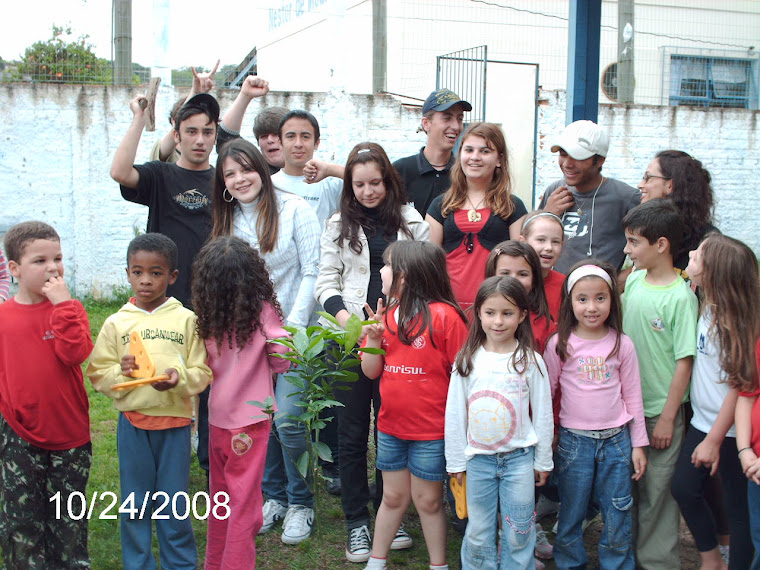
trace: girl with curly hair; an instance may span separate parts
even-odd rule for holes
[[[464,133],[457,160],[451,170],[451,185],[447,192],[433,201],[425,219],[430,225],[430,240],[438,245],[442,245],[447,253],[448,270],[457,302],[465,310],[471,307],[480,284],[488,255],[496,244],[505,240],[519,238],[523,217],[528,213],[521,199],[512,195],[508,151],[503,133],[499,126],[491,123],[473,123]]]
[[[209,400],[210,495],[216,502],[224,502],[218,493],[227,493],[229,518],[208,517],[206,568],[254,568],[256,559],[255,539],[263,523],[261,488],[270,424],[265,415],[246,403],[250,401],[262,402],[268,397],[274,397],[272,373],[285,373],[290,362],[273,354],[286,352],[285,346],[266,342],[287,335],[282,326],[282,312],[264,262],[255,250],[242,239],[235,237],[221,237],[207,243],[200,251],[193,266],[192,300],[197,316],[198,334],[205,342],[208,354],[208,365],[214,373],[214,381]]]
[[[259,252],[265,263],[281,306],[285,322],[290,325],[308,326],[314,310],[314,286],[318,272],[320,230],[316,215],[304,198],[276,189],[272,182],[268,165],[259,151],[253,144],[243,139],[235,139],[222,147],[218,156],[212,200],[213,238],[234,235],[243,239]],[[296,545],[310,535],[313,518],[314,497],[294,462],[306,451],[306,439],[303,426],[287,419],[288,414],[298,415],[302,412],[291,384],[284,380],[276,384],[276,402],[283,414],[276,419],[270,438],[263,487],[267,500],[264,506],[264,523],[260,532],[267,532],[283,521],[282,542]]]

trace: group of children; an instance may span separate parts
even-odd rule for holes
[[[605,522],[598,548],[602,568],[642,568],[677,567],[680,511],[694,533],[704,568],[722,568],[710,514],[705,514],[699,491],[706,477],[719,468],[729,501],[732,541],[730,568],[749,568],[753,553],[749,536],[760,546],[760,409],[755,345],[759,334],[757,261],[749,248],[732,238],[710,233],[691,255],[687,274],[702,296],[701,311],[689,284],[673,271],[673,256],[684,228],[678,211],[664,198],[639,205],[625,217],[626,249],[636,269],[627,279],[622,303],[615,268],[592,258],[577,263],[565,277],[552,270],[562,248],[563,224],[552,213],[537,211],[524,218],[520,238],[493,247],[470,312],[465,315],[454,298],[443,249],[423,239],[399,239],[385,246],[380,273],[383,299],[365,309],[373,322],[364,329],[363,348],[382,348],[385,354],[363,353],[360,368],[369,379],[380,378],[377,461],[384,483],[368,568],[382,568],[409,502],[415,502],[433,569],[446,568],[446,530],[442,488],[447,476],[465,485],[469,517],[461,552],[463,568],[532,568],[536,536],[535,491],[554,479],[561,501],[554,555],[559,569],[587,565],[582,528],[590,505],[597,505]],[[112,398],[119,413],[117,433],[121,496],[152,503],[161,490],[180,503],[189,486],[191,399],[214,380],[209,403],[210,499],[228,506],[227,516],[208,517],[206,568],[255,568],[255,536],[262,524],[261,484],[270,425],[265,415],[246,403],[274,396],[273,373],[285,373],[289,361],[277,357],[285,348],[266,341],[284,335],[282,310],[262,257],[244,239],[219,236],[203,246],[193,265],[192,312],[165,293],[177,277],[177,245],[162,234],[148,233],[132,239],[127,252],[127,276],[135,296],[105,323],[93,348],[86,313],[65,287],[59,236],[47,224],[26,221],[11,228],[4,237],[9,269],[18,282],[18,295],[0,306],[0,319],[15,324],[0,331],[0,546],[6,563],[47,567],[87,566],[87,520],[52,516],[50,494],[85,492],[91,454],[88,405],[80,366],[93,352],[86,372],[96,390]],[[191,523],[171,516],[156,522],[162,568],[196,568],[197,556]],[[121,543],[125,568],[153,568],[151,517],[121,515]],[[133,353],[134,332],[138,332],[162,379],[139,387],[118,385],[145,374]],[[694,417],[684,448],[685,410],[691,379]],[[677,469],[680,483],[670,486]]]

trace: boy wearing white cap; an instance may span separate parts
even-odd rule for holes
[[[571,123],[551,145],[551,152],[560,152],[558,161],[564,177],[548,186],[538,207],[556,214],[562,218],[566,240],[560,257],[554,269],[564,274],[576,262],[591,256],[605,260],[619,269],[624,259],[625,236],[621,224],[623,217],[634,207],[640,203],[640,195],[636,189],[620,181],[603,176],[601,171],[608,152],[609,142],[607,134],[595,122],[584,120]]]

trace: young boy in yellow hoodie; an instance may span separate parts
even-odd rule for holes
[[[152,530],[151,519],[155,507],[161,564],[165,568],[196,568],[197,554],[190,517],[178,518],[174,515],[190,512],[187,502],[190,461],[190,427],[193,410],[191,397],[203,391],[213,378],[206,362],[205,344],[196,334],[196,316],[176,299],[166,296],[167,287],[177,279],[177,247],[170,238],[155,232],[137,236],[129,245],[127,255],[127,275],[135,296],[105,322],[98,336],[86,374],[95,388],[113,399],[119,414],[117,437],[121,493],[121,499],[132,512],[120,508],[120,524],[123,568],[156,568],[156,562],[151,551]],[[112,390],[113,385],[134,379],[127,375],[139,367],[130,353],[130,334],[133,330],[139,332],[147,351],[156,365],[156,374],[167,374],[169,379],[122,390]]]

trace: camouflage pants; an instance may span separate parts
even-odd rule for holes
[[[69,494],[77,491],[85,494],[91,461],[91,443],[70,450],[50,451],[35,446],[18,436],[0,415],[0,545],[3,557],[3,569],[52,569],[91,568],[87,547],[88,520],[86,516],[79,520],[71,520],[67,507]],[[60,491],[60,510],[56,513],[56,504],[49,499]]]

